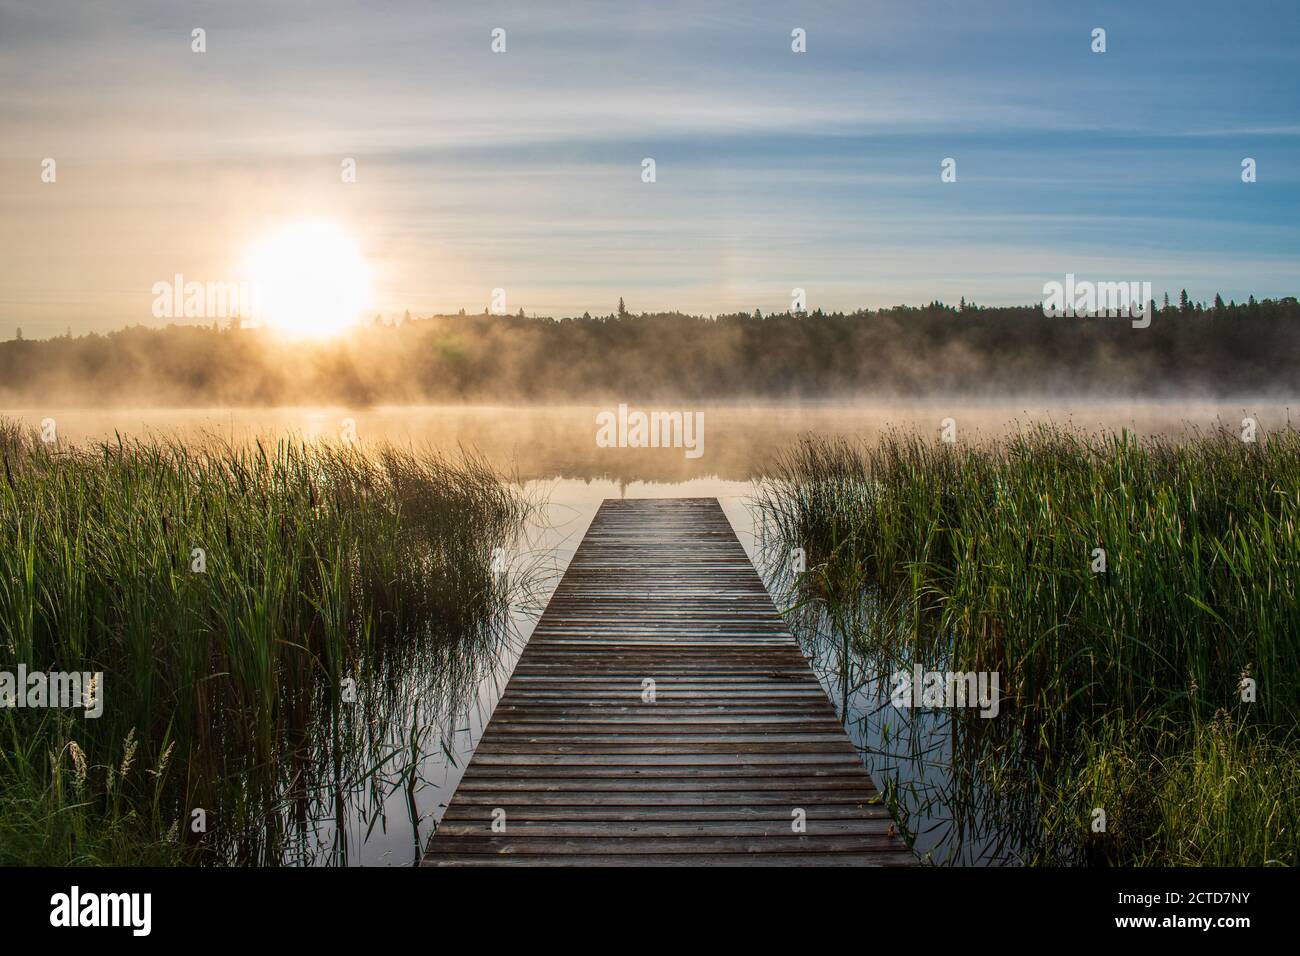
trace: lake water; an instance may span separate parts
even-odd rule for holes
[[[336,440],[354,435],[363,448],[385,443],[484,456],[540,505],[535,519],[511,549],[512,575],[528,584],[488,655],[460,675],[461,686],[439,690],[441,707],[422,711],[420,677],[412,671],[411,716],[381,722],[366,745],[379,755],[409,745],[412,728],[435,723],[411,760],[383,758],[365,779],[339,779],[285,812],[285,834],[273,854],[281,862],[300,865],[411,865],[447,804],[542,607],[604,498],[716,496],[781,608],[788,597],[762,547],[763,533],[752,502],[765,472],[784,449],[810,434],[869,441],[889,427],[937,435],[944,419],[953,419],[959,441],[980,441],[1047,421],[1087,430],[1128,428],[1140,435],[1173,434],[1225,424],[1237,430],[1248,415],[1264,430],[1293,422],[1289,407],[1265,404],[1197,404],[977,405],[937,402],[922,404],[689,406],[704,413],[702,455],[690,458],[682,448],[604,448],[596,440],[598,406],[488,407],[208,409],[17,409],[0,413],[34,427],[52,418],[60,442],[114,441],[116,437],[161,437],[187,442],[215,439],[236,443],[290,436]],[[869,680],[849,693],[845,724],[880,786],[893,785],[919,854],[939,862],[990,864],[1015,862],[1015,842],[981,821],[979,807],[948,800],[949,758],[943,717],[918,716],[905,727],[881,706],[878,684]],[[842,711],[844,665],[814,628],[795,629],[829,694]]]

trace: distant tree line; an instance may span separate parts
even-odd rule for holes
[[[285,344],[260,331],[198,326],[136,327],[108,334],[0,342],[0,402],[10,406],[68,404],[260,405],[264,404],[537,401],[813,399],[864,396],[939,396],[1074,395],[1098,398],[1276,396],[1290,399],[1299,394],[1300,306],[1294,297],[1237,303],[1193,303],[1183,292],[1175,303],[1157,303],[1150,327],[1136,330],[1126,318],[1047,318],[1039,305],[989,308],[970,303],[855,311],[694,316],[679,313],[633,314],[622,305],[610,315],[560,319],[480,314],[415,317],[397,324],[375,322],[335,341]]]

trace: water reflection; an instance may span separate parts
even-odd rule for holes
[[[943,419],[953,416],[962,442],[1019,431],[1047,421],[1083,428],[1131,429],[1139,434],[1178,433],[1189,423],[1203,427],[1219,422],[1235,423],[1248,413],[1266,430],[1290,421],[1290,408],[1274,404],[1147,403],[1025,404],[950,402],[697,405],[675,401],[664,406],[704,412],[706,453],[699,459],[687,458],[681,448],[600,448],[596,442],[596,415],[614,406],[447,406],[328,408],[160,409],[7,409],[4,414],[35,428],[46,417],[55,418],[61,439],[74,442],[112,438],[115,432],[144,438],[153,433],[185,439],[212,434],[232,444],[288,434],[336,440],[348,422],[362,446],[389,443],[403,448],[473,449],[523,482],[565,480],[613,482],[615,496],[641,494],[630,490],[637,482],[666,485],[689,481],[747,482],[762,477],[765,468],[780,452],[807,435],[870,441],[892,427],[936,435]]]
[[[1008,815],[993,805],[993,794],[980,775],[970,772],[977,761],[967,761],[972,753],[978,754],[981,735],[992,730],[993,722],[981,721],[976,712],[918,708],[900,709],[891,702],[892,676],[900,667],[910,670],[915,662],[902,654],[893,658],[866,650],[855,637],[883,624],[886,614],[875,597],[866,596],[849,621],[830,611],[825,603],[811,602],[796,589],[787,558],[789,545],[769,535],[763,542],[760,570],[779,607],[790,609],[785,618],[874,779],[884,791],[893,816],[919,859],[941,865],[1005,865],[1019,862],[1030,837],[1021,827],[1008,826]],[[939,658],[921,663],[928,670],[946,670],[947,662]]]
[[[376,641],[353,635],[365,650],[359,670],[345,680],[341,694],[317,681],[309,691],[282,702],[283,727],[268,755],[233,753],[220,742],[225,721],[242,719],[238,712],[213,714],[213,744],[191,761],[188,804],[203,808],[209,827],[198,841],[208,861],[242,865],[413,865],[439,811],[446,803],[506,681],[539,608],[550,569],[528,545],[526,530],[513,544],[513,559],[503,574],[493,574],[484,559],[481,586],[472,599],[425,625]]]
[[[887,598],[874,588],[847,594],[829,594],[815,574],[794,575],[789,555],[796,543],[785,539],[761,505],[761,496],[750,502],[758,568],[875,781],[884,791],[892,813],[919,859],[936,865],[989,866],[1033,864],[1076,865],[1082,863],[1086,849],[1075,828],[1046,827],[1044,799],[1072,773],[1068,752],[1049,754],[1039,749],[1033,727],[982,717],[982,706],[898,706],[893,697],[896,673],[965,671],[953,665],[951,637],[940,630],[936,616],[899,597]],[[999,687],[998,709],[1014,707],[1005,687]]]

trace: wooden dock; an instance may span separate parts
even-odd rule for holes
[[[602,504],[526,646],[423,860],[423,865],[906,865],[915,863],[823,690],[781,618],[716,499],[606,499]]]

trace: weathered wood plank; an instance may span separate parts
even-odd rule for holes
[[[662,822],[633,821],[625,822],[597,821],[582,822],[566,821],[517,821],[511,829],[516,836],[531,837],[659,838],[706,837],[767,837],[780,839],[791,835],[787,820],[694,821]],[[808,827],[808,835],[888,836],[889,817],[872,819],[844,819],[811,821]],[[444,821],[439,827],[445,836],[482,836],[484,831],[480,821]]]
[[[513,821],[622,822],[779,821],[788,831],[790,816],[788,810],[780,806],[651,806],[637,807],[615,806],[602,807],[592,806],[531,806],[506,803]],[[887,809],[879,804],[862,807],[851,805],[814,805],[808,809],[808,821],[881,819],[892,822]],[[488,830],[492,817],[492,808],[456,804],[449,808],[443,820],[449,822],[463,821],[472,823],[482,830]]]
[[[644,499],[604,501],[536,628],[424,857],[424,865],[906,865],[915,862],[836,716],[715,499]]]
[[[835,866],[913,866],[916,862],[914,855],[907,850],[875,853],[775,852],[708,854],[627,853],[622,855],[556,854],[542,856],[499,853],[489,854],[455,854],[438,850],[426,855],[422,866],[573,866],[598,867],[631,866],[642,867],[759,866],[782,867]]]

